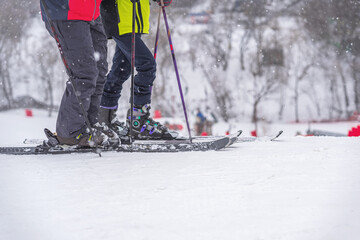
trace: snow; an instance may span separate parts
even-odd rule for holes
[[[197,240],[240,239],[261,240],[266,239],[289,240],[318,239],[335,240],[341,239],[357,240],[360,233],[360,157],[359,138],[337,137],[295,137],[295,131],[306,129],[307,124],[274,124],[272,130],[284,126],[285,133],[277,142],[259,141],[248,143],[238,143],[226,150],[215,152],[166,153],[103,153],[103,158],[91,153],[56,156],[20,156],[0,155],[0,239],[23,240],[61,240],[65,239],[88,240],[111,240],[115,239],[138,240],[175,240],[192,239]],[[54,129],[56,117],[48,118],[45,112],[34,111],[34,117],[26,118],[23,110],[0,113],[0,146],[22,145],[22,140],[26,137],[43,138],[42,127]],[[346,133],[349,125],[356,126],[357,122],[317,125],[312,127]],[[217,132],[226,124],[218,124]],[[245,128],[251,129],[250,124],[244,124]],[[247,129],[243,135],[248,136]]]

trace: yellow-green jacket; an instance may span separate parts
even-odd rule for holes
[[[129,0],[103,0],[101,4],[101,15],[103,22],[105,31],[110,39],[112,36],[121,35],[127,34],[132,32],[132,19],[133,3]],[[149,33],[150,2],[149,0],[141,0],[136,3],[136,8],[135,29],[136,33],[147,34]]]

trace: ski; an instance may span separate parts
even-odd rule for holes
[[[240,131],[236,131],[238,132],[227,136],[231,137],[230,138],[229,144],[225,147],[228,147],[237,142],[239,138],[243,131],[242,130],[238,130]]]
[[[212,136],[196,136],[192,137],[192,140],[196,142],[207,141],[214,141],[223,138],[228,137],[229,139],[229,143],[225,146],[228,147],[237,142],[238,138],[242,133],[244,131],[240,130],[230,135]],[[155,144],[163,142],[168,142],[170,141],[175,143],[183,141],[189,141],[188,138],[182,137],[178,137],[178,138],[171,140],[136,140],[136,142],[146,143],[150,143]]]
[[[324,136],[341,137],[347,137],[348,135],[340,133],[327,131],[319,130],[311,130],[309,129],[306,134],[308,135],[306,136]]]
[[[264,141],[274,141],[280,137],[283,133],[283,130],[281,130],[275,134],[271,136],[255,137],[244,137],[238,138],[237,142],[247,142]]]
[[[226,136],[215,140],[204,140],[194,141],[191,143],[187,140],[169,140],[155,143],[151,141],[135,142],[131,145],[122,144],[114,148],[95,148],[72,146],[60,145],[53,147],[41,145],[37,146],[29,147],[0,147],[0,154],[21,155],[34,155],[57,154],[82,153],[88,153],[95,152],[93,153],[106,152],[180,152],[199,151],[220,150],[228,146],[231,141],[231,138]]]

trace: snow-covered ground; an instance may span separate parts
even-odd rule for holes
[[[144,240],[237,240],[241,239],[260,240],[340,240],[358,240],[360,235],[360,139],[344,137],[295,137],[295,132],[307,130],[307,124],[273,124],[270,129],[285,129],[284,136],[275,142],[261,141],[250,143],[238,143],[226,150],[215,152],[165,153],[160,154],[146,153],[103,153],[103,157],[93,154],[77,154],[58,156],[18,156],[0,155],[0,239],[9,240]],[[0,146],[21,145],[25,137],[42,138],[44,126],[54,129],[55,118],[48,118],[44,112],[34,111],[34,118],[26,118],[23,110],[0,113]],[[359,122],[330,124],[313,124],[312,128],[345,133]],[[251,129],[250,124],[238,124],[245,127],[245,137]],[[221,123],[215,129],[221,133]]]

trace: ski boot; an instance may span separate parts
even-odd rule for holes
[[[147,104],[142,106],[135,106],[133,110],[133,118],[131,122],[131,113],[130,109],[128,110],[126,123],[128,128],[130,127],[130,124],[132,124],[133,130],[133,135],[134,139],[143,140],[170,140],[174,139],[179,135],[175,132],[171,132],[163,125],[158,122],[154,121],[150,116],[150,106],[151,105]]]
[[[96,146],[108,147],[115,143],[114,142],[109,136],[108,136],[99,128],[92,128],[92,133],[89,128],[86,128],[86,130],[75,137],[70,138],[58,136],[56,133],[52,133],[50,130],[46,129],[44,130],[46,135],[48,139],[47,141],[44,141],[43,146],[46,147],[54,147],[58,145],[78,146],[81,147],[98,147]]]
[[[122,144],[128,144],[130,143],[130,139],[128,135],[128,129],[125,123],[118,120],[116,112],[117,112],[117,108],[110,109],[106,108],[100,107],[98,115],[98,120],[100,124],[104,124],[106,125],[117,134]]]

